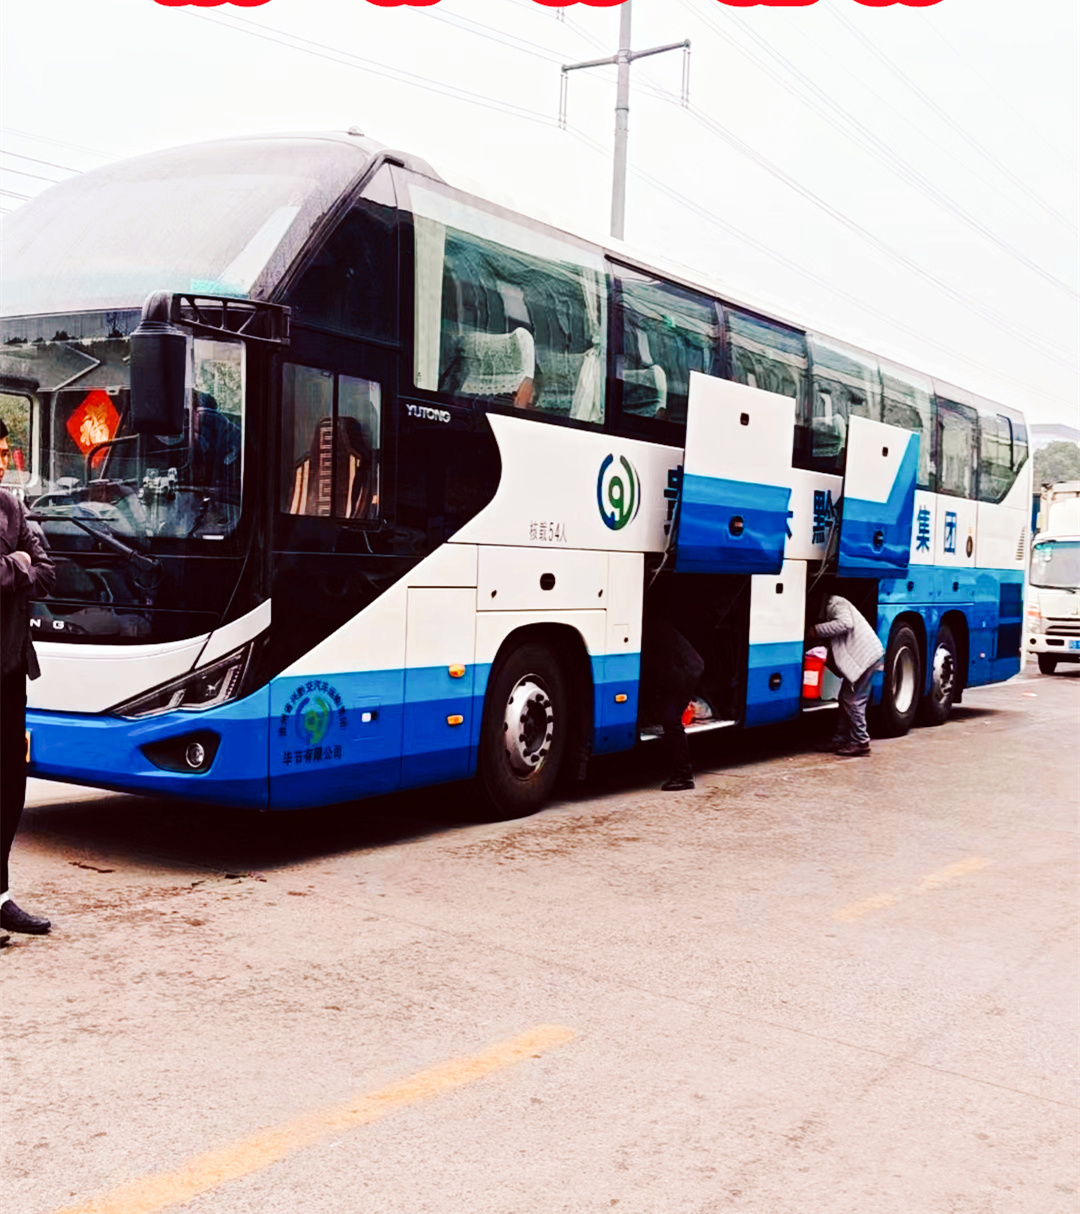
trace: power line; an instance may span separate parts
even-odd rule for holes
[[[1068,221],[1050,206],[1005,164],[972,135],[884,53],[848,18],[834,7],[831,15],[844,26],[880,62],[961,138],[970,147],[987,160],[1016,187],[1042,208],[1067,225]]]
[[[441,82],[436,82],[401,69],[390,68],[347,52],[230,14],[228,20],[202,13],[197,13],[186,7],[183,11],[190,17],[212,23],[235,32],[259,38],[265,41],[372,74],[405,83],[440,95],[457,97],[470,103],[552,127],[556,125],[551,117],[538,111],[504,102]]]
[[[115,153],[101,150],[44,136],[23,130],[4,126],[0,128],[0,132],[6,133],[37,142],[83,152],[92,155],[104,158],[113,158]]]
[[[11,173],[41,181],[51,184],[60,184],[56,179],[47,177],[16,168],[4,166],[0,166],[0,171],[7,173]]]
[[[17,199],[23,201],[29,201],[32,196],[0,188],[0,195]]]
[[[888,144],[836,102],[784,56],[773,48],[740,18],[731,13],[729,19],[737,25],[775,61],[780,62],[792,76],[796,77],[808,91],[839,118],[839,123],[822,110],[820,105],[806,99],[713,21],[703,15],[684,0],[680,0],[681,4],[695,13],[702,22],[802,101],[812,107],[845,136],[862,145],[865,150],[888,167],[919,192],[947,210],[998,248],[1052,285],[1075,298],[1080,297],[1075,289],[1046,269],[980,221],[902,157]]]
[[[1007,109],[1040,140],[1045,148],[1061,159],[1066,161],[1074,171],[1078,165],[1076,159],[1064,150],[1051,144],[1045,136],[1041,127],[1023,114],[1013,105],[1000,89],[987,79],[937,27],[933,21],[926,23],[926,28],[932,33],[946,46],[968,71],[981,81],[996,101]]]
[[[29,156],[0,147],[0,155],[4,155],[27,161],[41,166],[50,167],[63,171],[73,173],[80,173],[87,170],[77,169]]]
[[[942,351],[954,361],[985,371],[986,362],[957,352],[954,347],[938,341],[837,286],[830,280],[817,274],[736,226],[720,218],[658,178],[637,168],[632,168],[631,173],[708,223],[756,249],[778,263],[840,299],[885,322],[893,329],[910,335],[922,345]],[[1056,404],[1062,403],[1059,397],[1032,386],[1029,382],[1003,372],[994,372],[997,378],[1015,385],[1025,394],[1038,396]],[[606,155],[607,151],[602,144],[578,129],[567,126],[569,133],[588,146]],[[698,272],[688,267],[687,277],[692,280]]]

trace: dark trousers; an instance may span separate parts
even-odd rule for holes
[[[9,857],[12,844],[18,828],[24,805],[26,780],[25,743],[26,670],[22,669],[0,677],[0,894],[7,892],[9,887]]]
[[[643,640],[642,677],[646,696],[653,706],[656,720],[663,728],[663,743],[666,761],[674,778],[690,778],[692,774],[688,740],[681,718],[704,673],[705,663],[697,651],[675,627],[663,619],[647,622]]]
[[[840,712],[837,729],[837,740],[860,745],[868,744],[870,740],[866,719],[867,706],[871,694],[874,676],[877,669],[876,664],[867,671],[853,684],[845,678],[842,683],[838,698]]]

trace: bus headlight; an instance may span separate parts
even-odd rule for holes
[[[175,711],[202,712],[219,706],[238,697],[248,665],[252,647],[250,643],[217,661],[109,709],[109,714],[130,719],[138,719]]]

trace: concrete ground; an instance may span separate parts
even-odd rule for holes
[[[650,754],[597,763],[586,787],[531,819],[484,826],[460,825],[468,801],[459,790],[438,789],[319,812],[264,818],[36,783],[12,860],[15,897],[56,921],[50,938],[15,937],[0,957],[2,1016],[0,1205],[7,1214],[133,1214],[174,1208],[228,1214],[585,1214],[1073,1214],[1077,1209],[1077,831],[1080,670],[971,692],[946,726],[875,743],[871,759],[842,761],[813,751],[828,721],[717,739],[694,754],[701,774],[693,793],[660,795]]]

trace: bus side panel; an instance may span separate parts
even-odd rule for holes
[[[800,713],[804,631],[805,627],[807,565],[805,561],[785,561],[780,574],[752,575],[745,724],[750,726],[792,719]]]
[[[402,787],[465,779],[471,774],[475,753],[471,744],[474,718],[482,712],[482,698],[475,698],[476,672],[474,664],[475,642],[476,589],[468,588],[412,588],[408,590],[404,719],[402,759]],[[480,687],[486,686],[487,670],[480,679]]]
[[[632,748],[637,740],[640,694],[641,641],[643,617],[644,558],[641,553],[612,553],[608,554],[607,637],[605,656],[592,658],[594,693],[594,725],[593,754],[611,753]]]

